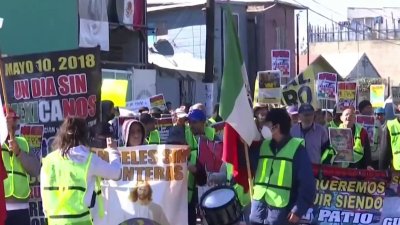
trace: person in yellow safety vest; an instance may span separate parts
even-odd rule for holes
[[[156,119],[151,116],[150,114],[144,113],[142,115],[141,113],[139,120],[144,126],[146,130],[146,136],[145,143],[148,144],[157,144],[157,145],[161,143],[160,134],[158,130],[156,128]]]
[[[370,143],[367,131],[360,125],[356,123],[355,111],[354,108],[346,108],[343,112],[341,117],[342,123],[338,128],[347,128],[352,130],[354,140],[353,145],[353,162],[346,162],[338,164],[339,166],[344,167],[354,168],[361,169],[372,169],[371,162],[371,152]]]
[[[190,153],[188,165],[188,206],[188,225],[196,225],[196,209],[198,201],[198,196],[196,184],[202,186],[206,184],[207,180],[207,175],[205,169],[198,161],[198,157],[199,153],[198,148],[198,140],[200,137],[205,138],[212,141],[215,137],[215,131],[211,128],[206,125],[206,115],[202,110],[194,109],[189,112],[188,116],[189,126],[185,126],[185,137],[186,143],[190,149]]]
[[[266,118],[266,125],[262,128],[262,132],[264,139],[260,149],[260,154],[258,158],[258,164],[255,175],[251,207],[250,222],[255,225],[260,225],[266,222],[270,225],[280,225],[297,224],[302,217],[313,204],[316,192],[316,182],[313,174],[312,165],[304,146],[304,140],[291,137],[290,134],[291,121],[287,111],[281,108],[275,108],[270,110]]]
[[[35,177],[39,175],[40,171],[40,161],[38,157],[31,152],[28,143],[24,137],[15,137],[15,132],[17,128],[19,118],[15,111],[10,107],[8,107],[8,114],[5,106],[3,110],[6,116],[7,126],[10,135],[2,146],[2,156],[4,165],[7,173],[7,177],[4,181],[4,190],[6,203],[7,215],[5,223],[7,225],[30,225],[30,221],[29,206],[28,202],[31,190],[29,185],[30,183],[30,177]]]
[[[52,146],[54,151],[47,155],[42,161],[40,189],[42,195],[43,211],[49,225],[59,225],[63,224],[76,225],[92,225],[94,219],[90,209],[93,208],[94,214],[96,211],[101,219],[104,214],[104,207],[101,194],[100,181],[101,178],[118,180],[121,174],[120,154],[116,149],[116,143],[111,140],[111,138],[107,139],[107,146],[106,150],[109,156],[109,163],[103,160],[89,149],[88,144],[88,130],[86,120],[82,118],[74,117],[67,117],[60,127]]]
[[[382,133],[382,138],[380,144],[380,153],[379,170],[386,170],[390,168],[391,170],[400,171],[400,119],[396,117],[395,119],[387,121]]]
[[[222,121],[224,120],[220,117],[219,112],[219,105],[218,103],[214,105],[213,114],[208,120],[207,125],[209,125],[209,126]]]
[[[333,118],[332,121],[330,121],[327,125],[328,129],[330,127],[335,128],[339,128],[340,124],[342,123],[341,118],[342,113],[338,113],[337,111],[337,107],[339,106],[335,105],[333,111],[332,116],[333,114]]]

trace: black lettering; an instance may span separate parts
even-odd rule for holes
[[[311,103],[312,99],[312,94],[311,89],[307,86],[302,86],[298,91],[298,98],[301,104],[304,103]],[[304,101],[304,94],[306,95],[305,98],[306,98]]]
[[[286,90],[288,91],[283,91],[282,94],[285,102],[287,106],[298,104],[298,99],[296,91],[292,90]]]

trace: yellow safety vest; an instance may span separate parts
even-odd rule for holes
[[[362,144],[361,137],[362,126],[358,124],[355,124],[354,143],[353,150],[354,154],[354,158],[352,163],[356,163],[360,161],[363,158],[364,154],[364,148]],[[350,164],[346,162],[342,163],[341,162],[341,167],[348,167]],[[342,128],[345,128],[343,124],[342,124],[338,127]]]
[[[185,125],[185,138],[186,142],[190,149],[190,157],[189,162],[193,165],[195,165],[197,161],[198,153],[198,142],[192,132],[189,126]],[[195,181],[194,177],[192,173],[188,172],[188,202],[191,202],[195,188]],[[205,127],[205,135],[210,141],[214,140],[215,131],[214,129],[209,127]]]
[[[400,123],[396,117],[395,119],[387,121],[387,129],[388,127],[391,142],[392,156],[392,161],[393,169],[396,170],[400,170]]]
[[[43,159],[42,172],[44,172],[47,178],[43,180],[41,180],[43,188],[42,198],[44,211],[45,210],[48,221],[48,225],[57,225],[72,224],[91,225],[93,224],[91,215],[87,205],[85,205],[84,199],[88,189],[87,178],[89,168],[91,164],[93,153],[89,153],[88,159],[83,163],[76,163],[71,160],[62,157],[59,151],[54,151],[48,155]],[[100,217],[104,217],[104,209],[101,195],[99,195],[100,186],[100,178],[97,178],[95,191],[99,209]]]
[[[149,144],[157,144],[157,145],[161,143],[160,134],[158,130],[154,130],[150,132],[149,136],[146,140],[146,143]]]
[[[237,183],[233,185],[233,187],[237,195],[240,202],[243,207],[246,206],[251,203],[251,200],[249,192],[244,192],[244,187]],[[228,163],[226,163],[227,177],[227,181],[228,185],[232,185],[233,173],[234,172],[233,169],[234,169],[232,164]]]
[[[255,180],[255,185],[253,189],[253,199],[258,200],[264,198],[266,203],[271,206],[279,208],[283,208],[288,205],[292,189],[293,159],[296,152],[300,145],[304,145],[304,140],[297,138],[291,138],[289,142],[278,152],[274,154],[270,147],[270,141],[265,140],[262,144]]]
[[[328,124],[328,129],[329,127],[334,128],[339,128],[340,124],[339,126],[337,125],[336,124],[334,121],[330,121]]]
[[[2,156],[4,164],[8,177],[4,181],[4,189],[6,198],[13,197],[19,199],[25,199],[29,198],[30,194],[30,185],[29,187],[30,180],[30,176],[23,167],[22,164],[18,158],[7,149],[9,149],[7,145],[3,143],[2,150]],[[25,138],[21,137],[16,137],[16,141],[21,151],[29,153],[29,147],[28,143]]]

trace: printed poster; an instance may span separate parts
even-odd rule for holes
[[[147,107],[150,108],[150,99],[148,98],[144,99],[136,100],[126,102],[126,108],[132,111],[137,112],[138,112],[139,109],[143,107]]]
[[[336,100],[336,96],[337,90],[336,91],[337,81],[337,74],[333,73],[325,72],[321,72],[323,73],[318,73],[317,88],[317,95],[318,99],[327,100]]]
[[[257,73],[257,75],[259,83],[259,89],[258,102],[261,103],[271,103],[271,104],[275,103],[279,103],[281,99],[281,71],[277,70],[273,71],[261,71]]]
[[[393,109],[394,107],[394,113],[396,114],[400,114],[399,105],[400,107],[400,86],[392,86],[391,89],[391,93],[394,106]]]
[[[290,50],[272,50],[271,52],[272,66],[272,70],[280,70],[282,73],[281,77],[290,77]]]
[[[162,110],[163,112],[166,108],[166,102],[164,98],[163,94],[159,94],[154,96],[153,96],[149,98],[151,108],[156,107]]]
[[[375,118],[374,116],[358,115],[356,117],[356,123],[357,123],[363,126],[366,131],[368,132],[368,136],[370,141],[371,147],[374,143],[373,139],[374,135],[374,128],[376,123]]]
[[[339,113],[343,112],[346,108],[352,107],[356,108],[356,99],[357,87],[357,83],[355,82],[338,82],[338,91],[337,108],[337,112]]]
[[[173,126],[173,121],[171,117],[168,117],[164,118],[158,118],[157,121],[156,127],[158,130],[160,134],[160,137],[161,143],[166,143],[168,139],[170,130]]]
[[[105,217],[101,219],[97,217],[94,218],[94,224],[99,225],[145,224],[164,225],[187,225],[188,212],[187,211],[187,158],[189,154],[189,150],[187,146],[173,145],[146,145],[142,146],[119,148],[123,167],[121,177],[119,181],[104,180],[102,184],[102,192],[104,199]],[[109,154],[103,150],[97,150],[97,154],[106,160]]]
[[[354,162],[353,141],[352,129],[333,128],[329,128],[329,137],[331,144],[331,145],[337,152],[337,154],[334,160],[336,162]]]
[[[43,126],[43,136],[41,146],[41,157],[45,157],[50,150],[56,133],[64,119],[69,116],[76,116],[86,118],[89,127],[93,126],[99,121],[100,111],[101,78],[100,61],[100,48],[85,48],[63,51],[16,56],[4,57],[3,62],[4,80],[9,103],[13,109],[20,117],[20,124],[33,125],[39,125]],[[31,202],[30,201],[31,224],[44,224],[44,216],[42,210],[42,205],[39,188],[39,181],[34,178],[31,181],[32,187]],[[34,146],[39,146],[39,144],[33,142],[39,139],[34,130],[35,138],[31,140]]]
[[[380,107],[384,107],[385,95],[385,85],[381,85],[377,84],[379,85],[371,85],[370,88],[370,99],[372,106],[372,107],[376,108]]]

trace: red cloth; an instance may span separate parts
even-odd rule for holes
[[[239,156],[238,158],[239,153],[239,145],[245,145],[241,142],[239,134],[236,132],[234,128],[227,123],[225,123],[223,142],[223,153],[222,157],[224,161],[233,165],[233,178],[235,182],[243,186],[245,192],[247,192],[249,188],[248,178],[247,171],[246,167],[240,167],[239,162]]]
[[[5,197],[4,190],[4,183],[3,185],[4,179],[8,178],[7,177],[7,174],[3,163],[2,154],[0,154],[0,225],[2,225],[5,223],[6,215]]]
[[[134,0],[134,5],[133,22],[133,28],[136,30],[141,30],[143,25],[144,25],[144,20],[145,4],[145,0]]]

